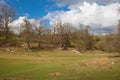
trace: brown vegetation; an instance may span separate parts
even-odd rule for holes
[[[90,33],[90,26],[81,25],[80,23],[79,28],[79,29],[74,28],[72,24],[68,23],[63,23],[63,22],[58,20],[53,23],[52,27],[48,28],[46,28],[47,26],[45,22],[40,19],[36,19],[36,22],[32,23],[26,18],[24,21],[25,24],[20,27],[24,27],[24,29],[18,34],[12,32],[10,27],[9,24],[13,18],[13,17],[15,14],[14,10],[9,6],[0,5],[0,11],[4,14],[0,14],[0,45],[1,47],[5,46],[12,46],[10,45],[17,47],[17,45],[21,45],[22,48],[23,44],[21,43],[28,44],[23,46],[27,47],[27,49],[35,49],[33,48],[40,49],[48,48],[49,46],[50,50],[52,48],[60,47],[62,51],[63,50],[67,50],[72,47],[76,48],[76,50],[78,50],[81,54],[83,51],[90,50],[100,50],[110,52],[120,52],[120,19],[119,22],[117,32],[113,34],[101,35],[95,35]],[[34,44],[36,44],[37,42],[38,46]],[[38,23],[39,23],[39,25],[35,24]]]

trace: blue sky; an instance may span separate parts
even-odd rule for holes
[[[13,23],[17,25],[21,24],[21,23],[25,16],[29,17],[27,18],[33,20],[37,18],[41,18],[45,20],[48,24],[49,26],[53,25],[54,22],[58,20],[60,20],[64,23],[71,23],[74,27],[78,28],[79,24],[82,24],[91,26],[91,30],[93,34],[101,33],[99,34],[109,33],[113,32],[116,28],[118,23],[119,18],[120,20],[120,15],[118,15],[118,11],[117,10],[120,6],[120,0],[0,0],[0,4],[6,4],[14,7],[18,17]]]
[[[46,15],[47,15],[48,12],[51,12],[57,10],[67,10],[67,8],[65,7],[57,7],[54,1],[44,0],[7,0],[7,4],[13,6],[15,9],[19,17],[20,16],[29,15],[29,18],[40,18]]]
[[[53,4],[54,3],[51,3],[45,0],[11,0],[13,1],[8,1],[8,4],[12,6],[14,6],[15,10],[16,10],[18,15],[21,16],[23,16],[27,14],[27,16],[28,14],[30,18],[36,18],[41,17],[47,14],[47,7]]]
[[[6,1],[7,4],[14,7],[19,17],[20,16],[29,15],[30,18],[37,18],[42,17],[48,14],[48,12],[52,12],[57,10],[61,10],[65,11],[69,10],[68,7],[69,5],[76,4],[76,2],[78,2],[82,3],[83,1],[87,1],[91,3],[94,2],[99,3],[97,4],[105,5],[109,3],[116,2],[120,1],[118,0],[4,0],[2,1]]]

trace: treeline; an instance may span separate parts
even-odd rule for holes
[[[14,28],[8,25],[13,21],[15,14],[14,10],[9,6],[0,5],[0,47],[4,47],[9,46],[19,47],[23,45],[26,46],[27,49],[33,49],[33,45],[35,46],[34,47],[34,48],[41,49],[48,47],[50,48],[54,48],[59,47],[63,50],[67,50],[69,48],[75,48],[80,52],[88,50],[100,50],[110,52],[120,52],[120,20],[119,22],[117,30],[114,34],[100,35],[95,35],[90,33],[90,26],[80,25],[79,24],[79,28],[77,28],[73,27],[73,25],[69,23],[64,23],[61,21],[55,21],[51,27],[47,27],[46,22],[40,19],[35,19],[34,22],[32,22],[26,17],[24,20],[24,24],[20,26],[16,26],[16,29],[12,29]],[[16,34],[16,30],[20,32]],[[33,44],[37,44],[38,45],[35,45]]]

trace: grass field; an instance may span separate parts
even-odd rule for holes
[[[78,53],[76,53],[71,50],[66,51],[62,51],[58,49],[50,51],[44,51],[28,52],[22,49],[16,49],[16,51],[12,52],[8,52],[2,49],[0,49],[0,80],[120,80],[120,57],[113,57],[120,55],[116,53],[109,53],[104,54],[104,52],[97,51],[93,51],[85,52],[86,53],[82,55]]]

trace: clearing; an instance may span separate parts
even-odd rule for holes
[[[76,53],[71,50],[66,51],[62,51],[58,49],[50,51],[44,51],[28,52],[22,49],[17,49],[13,52],[8,52],[3,49],[0,49],[0,80],[120,80],[120,58],[118,53],[106,53],[99,51],[90,51],[86,52],[82,55],[78,53]]]

